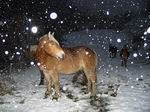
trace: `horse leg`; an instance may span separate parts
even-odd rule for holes
[[[96,70],[92,71],[94,72],[89,71],[85,71],[85,74],[87,78],[88,84],[87,83],[88,88],[88,92],[92,92],[91,93],[92,98],[94,96],[96,96]]]
[[[84,85],[86,85],[88,81],[87,80],[86,75],[85,77],[85,73],[83,74],[82,75],[82,80],[81,84]]]
[[[127,59],[124,59],[124,62],[126,68],[127,66]]]
[[[96,80],[97,82],[96,74],[96,70],[91,74],[93,74],[90,78],[92,85],[92,91],[91,96],[93,96],[91,97],[96,96]]]
[[[117,52],[115,52],[114,56],[116,59],[117,53]]]
[[[59,96],[60,98],[60,85],[59,74],[55,73],[54,72],[51,76],[54,84],[55,90],[55,94],[53,98],[54,99],[58,99]]]
[[[115,53],[113,53],[113,58],[115,58]]]
[[[122,57],[121,62],[121,66],[124,66],[124,59]]]
[[[91,85],[91,81],[89,76],[87,75],[86,74],[87,80],[87,92],[90,93],[92,89]]]
[[[78,74],[76,74],[73,76],[72,83],[75,83],[76,82],[78,78]]]
[[[42,70],[40,70],[40,74],[41,76],[39,85],[44,85],[44,74]]]
[[[109,56],[111,59],[111,52],[109,52]]]
[[[47,98],[51,93],[51,78],[49,73],[45,72],[44,71],[44,75],[47,82],[47,89],[45,93],[45,98]]]
[[[113,56],[112,51],[111,54],[110,58],[114,57]]]

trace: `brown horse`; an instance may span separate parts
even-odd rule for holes
[[[70,74],[75,73],[79,71],[83,70],[86,76],[88,82],[87,87],[88,85],[88,92],[91,92],[91,96],[96,96],[96,71],[97,57],[95,52],[90,49],[86,47],[80,46],[82,47],[64,48],[60,47],[59,43],[58,42],[53,36],[55,34],[51,34],[49,31],[49,33],[43,36],[39,41],[38,47],[36,53],[36,60],[37,58],[39,68],[44,72],[44,75],[47,82],[47,90],[45,93],[45,98],[47,98],[47,96],[51,94],[51,83],[53,82],[55,89],[55,98],[58,98],[60,95],[60,84],[59,75],[62,74]]]

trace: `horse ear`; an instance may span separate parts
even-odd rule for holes
[[[53,31],[52,36],[54,36],[55,31],[54,33]]]
[[[49,32],[48,35],[48,37],[50,41],[54,41],[55,42],[59,45],[59,42],[55,39],[53,35],[54,35],[54,31],[51,35],[51,32]]]
[[[48,35],[49,39],[51,36],[51,32],[49,32]]]

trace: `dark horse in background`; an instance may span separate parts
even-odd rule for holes
[[[121,50],[120,52],[121,62],[122,60],[121,66],[123,66],[127,67],[127,62],[130,54],[129,51],[128,47],[125,45],[124,46]]]
[[[109,47],[109,54],[110,58],[115,58],[117,54],[117,47],[110,44]]]

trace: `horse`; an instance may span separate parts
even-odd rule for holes
[[[120,53],[121,61],[121,63],[122,61],[121,66],[123,66],[127,67],[127,61],[129,57],[130,54],[127,47],[125,46],[121,49]]]
[[[44,76],[47,82],[47,89],[45,93],[45,98],[47,98],[51,93],[51,86],[53,82],[54,86],[55,93],[53,97],[54,98],[58,99],[61,95],[60,90],[60,81],[59,76],[62,74],[67,75],[75,73],[79,71],[84,71],[85,74],[87,79],[87,91],[92,94],[90,94],[90,97],[95,97],[96,95],[96,85],[97,79],[96,72],[97,60],[97,56],[95,52],[89,48],[84,46],[80,46],[69,48],[61,47],[59,43],[54,37],[54,33],[51,34],[49,31],[49,33],[43,36],[39,39],[39,43],[36,51],[36,55],[37,65],[39,66],[40,70],[42,70],[44,74]]]
[[[117,47],[115,46],[109,45],[109,54],[110,58],[115,58],[117,54]]]

